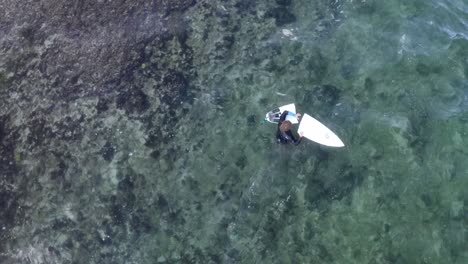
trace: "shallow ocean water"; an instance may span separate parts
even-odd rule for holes
[[[232,186],[227,200],[208,209],[204,214],[208,224],[207,232],[221,215],[229,220],[222,229],[226,228],[227,240],[243,262],[262,263],[460,263],[466,262],[467,186],[464,146],[466,133],[464,117],[466,110],[466,49],[467,7],[463,2],[445,1],[441,2],[409,1],[380,2],[376,1],[347,1],[331,5],[294,1],[291,8],[297,16],[296,22],[271,29],[272,33],[240,49],[251,49],[252,62],[235,52],[229,65],[207,75],[222,75],[221,80],[205,94],[208,101],[219,89],[224,99],[220,108],[205,101],[194,103],[195,115],[188,120],[200,119],[209,124],[207,132],[197,130],[188,139],[203,138],[210,134],[208,143],[187,157],[195,164],[184,167],[209,191],[211,187],[224,199],[226,190],[219,191],[215,187],[229,182]],[[274,126],[261,123],[262,113],[274,106],[295,102],[299,112],[306,112],[318,117],[337,132],[347,145],[345,149],[331,149],[318,146],[311,142],[304,142],[299,146],[279,146],[273,143]]]
[[[158,78],[150,75],[152,59],[145,58],[133,75],[148,99],[148,107],[128,113],[117,106],[101,115],[91,114],[80,141],[55,140],[41,152],[14,155],[21,175],[25,175],[21,185],[2,188],[19,192],[18,206],[26,206],[25,220],[6,225],[1,258],[7,263],[461,263],[467,263],[468,191],[467,139],[468,127],[468,5],[462,0],[421,1],[332,1],[279,0],[275,1],[199,1],[181,15],[190,29],[185,43],[192,51],[194,73],[180,86],[189,86],[190,98],[171,110],[162,108],[154,116],[143,111],[157,108],[165,99],[151,88]],[[276,126],[262,121],[265,112],[287,103],[295,103],[298,112],[311,114],[332,129],[345,142],[346,148],[333,149],[305,140],[299,145],[278,145],[275,141]],[[176,69],[185,74],[178,59],[185,49],[174,40],[170,45],[172,53],[161,53],[166,67]],[[81,110],[93,108],[96,102],[90,97],[75,100]],[[57,168],[66,167],[62,182],[54,181]],[[138,92],[134,103],[122,103],[141,109]],[[75,110],[71,105],[62,115],[74,116]],[[27,149],[24,140],[15,149]],[[154,141],[148,131],[157,131]],[[48,151],[64,159],[49,157]],[[148,46],[155,53],[162,48]]]

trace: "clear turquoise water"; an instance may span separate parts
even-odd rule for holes
[[[50,179],[61,162],[48,154],[14,155],[23,172],[32,177],[20,187],[28,189],[19,200],[27,210],[21,225],[12,225],[0,255],[5,261],[29,263],[467,263],[468,188],[468,139],[468,4],[463,0],[329,1],[219,1],[199,2],[180,16],[187,20],[188,33],[187,44],[193,52],[193,67],[196,72],[188,82],[192,98],[173,111],[161,109],[161,99],[152,87],[156,81],[143,74],[154,61],[146,57],[134,74],[136,82],[148,96],[149,110],[159,109],[155,115],[126,113],[114,106],[88,123],[82,141],[70,143],[56,142],[47,150],[70,161],[63,177],[71,186],[58,186]],[[298,112],[311,114],[336,132],[347,146],[341,149],[327,148],[305,140],[298,146],[275,144],[275,125],[261,123],[264,114],[275,107],[295,102]],[[180,69],[181,46],[174,40],[161,56],[168,68]],[[163,139],[148,147],[149,133],[146,129],[150,121]],[[112,156],[109,161],[102,157],[104,142],[112,142]],[[95,101],[80,98],[77,103],[85,109]],[[159,130],[158,124],[171,126],[171,131]],[[284,7],[275,2],[291,3]],[[159,47],[148,47],[158,52]],[[27,149],[26,144],[16,147]]]
[[[466,97],[468,6],[461,1],[347,1],[334,4],[294,1],[291,8],[297,17],[297,22],[279,27],[263,24],[264,29],[256,34],[249,33],[255,22],[242,20],[236,43],[225,61],[207,65],[206,75],[201,75],[202,92],[185,124],[190,132],[178,133],[178,140],[188,146],[199,140],[205,139],[199,147],[182,156],[170,178],[189,177],[200,184],[197,190],[185,189],[183,185],[175,185],[169,196],[182,203],[198,199],[205,206],[195,217],[197,241],[217,252],[227,249],[245,263],[466,263],[467,200],[466,153]],[[345,141],[346,149],[329,149],[307,141],[297,147],[276,145],[273,138],[276,127],[260,123],[263,113],[275,106],[295,102],[299,111],[314,115],[334,129]],[[284,36],[283,29],[291,30],[293,36]],[[215,96],[221,96],[223,102],[217,105]]]

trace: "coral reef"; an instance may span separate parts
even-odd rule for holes
[[[466,79],[468,72],[464,6],[457,2],[441,8],[416,0],[407,3],[370,1],[322,1],[288,0],[264,1],[235,0],[75,1],[10,1],[0,4],[0,263],[466,263],[467,191],[466,139],[467,121]],[[330,149],[305,140],[297,147],[277,145],[274,139],[275,126],[261,123],[263,113],[279,105],[295,102],[299,112],[311,113],[344,139],[346,149]]]

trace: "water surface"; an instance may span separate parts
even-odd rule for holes
[[[18,44],[24,49],[5,52],[0,75],[2,90],[1,131],[4,176],[2,180],[3,217],[1,260],[6,263],[466,263],[468,259],[466,244],[468,191],[466,138],[468,115],[468,5],[462,0],[422,1],[303,1],[299,0],[255,1],[192,1],[168,8],[164,14],[139,3],[122,18],[109,21],[105,16],[86,33],[78,24],[76,35],[55,34],[37,26],[38,33],[21,33],[33,44]],[[341,149],[328,148],[306,140],[298,146],[275,144],[275,125],[262,122],[264,113],[278,106],[294,102],[299,112],[314,116],[336,132],[347,146]],[[55,69],[35,67],[49,55],[35,58],[35,54],[51,54],[47,45],[57,45],[58,55],[82,47],[83,55],[59,63],[56,72],[63,80],[51,77]],[[73,83],[74,66],[100,64],[100,56],[111,61],[98,69],[85,68]],[[12,27],[1,41],[5,47],[16,33]],[[84,22],[86,12],[94,14],[94,7],[77,7]],[[127,46],[118,46],[119,36],[128,41]],[[91,56],[100,45],[105,48]],[[92,38],[85,42],[81,36]]]

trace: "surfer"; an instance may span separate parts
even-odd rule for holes
[[[283,105],[266,113],[264,121],[269,121],[267,122],[278,124],[276,137],[278,143],[286,144],[290,141],[298,145],[303,137],[320,144],[331,147],[344,147],[345,145],[337,135],[323,124],[306,113],[302,116],[301,114],[296,114],[296,109],[294,104]],[[301,120],[297,132],[299,136],[298,140],[293,134],[291,130],[291,126],[299,123],[299,117]]]
[[[276,134],[277,142],[279,143],[286,144],[290,141],[293,141],[295,145],[298,145],[301,141],[303,134],[301,132],[298,139],[295,138],[291,131],[291,127],[292,123],[290,121],[286,120],[285,120],[288,115],[295,117],[298,119],[301,117],[301,114],[294,114],[293,112],[285,111],[284,111],[280,117],[278,124],[277,135]]]

